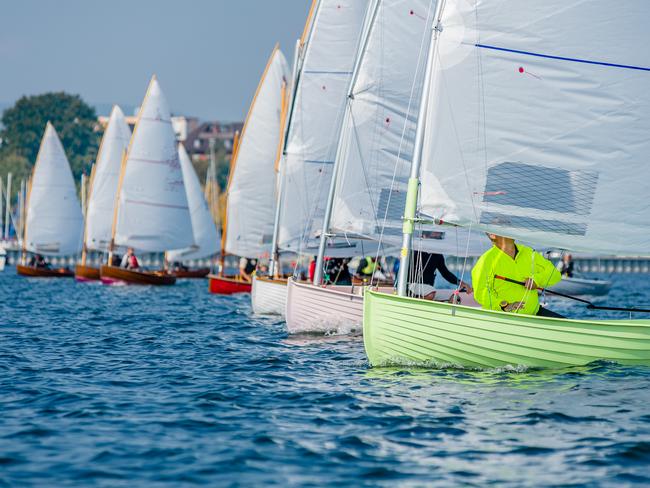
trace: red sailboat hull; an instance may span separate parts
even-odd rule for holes
[[[251,293],[252,284],[244,281],[238,278],[213,275],[209,275],[209,289],[210,293],[228,295],[239,293]]]

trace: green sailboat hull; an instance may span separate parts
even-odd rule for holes
[[[586,364],[598,360],[609,360],[624,364],[639,365],[650,365],[650,320],[576,320],[548,318],[490,311],[471,307],[404,297],[379,292],[367,291],[364,298],[363,330],[366,353],[372,366],[402,365],[417,365],[458,366],[472,368],[491,368],[509,366],[520,366],[546,368],[559,368]]]

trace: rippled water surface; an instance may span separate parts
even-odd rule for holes
[[[17,277],[10,267],[0,277],[0,486],[157,486],[226,485],[485,486],[621,486],[650,484],[650,368],[600,364],[560,371],[488,371],[369,369],[359,337],[288,338],[281,320],[251,316],[248,296],[222,297],[208,295],[205,281],[186,281],[167,289],[81,285],[69,280],[29,280]],[[650,300],[647,276],[619,275],[609,301]],[[580,307],[563,304],[554,307],[577,316],[583,313]]]

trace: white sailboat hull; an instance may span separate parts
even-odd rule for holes
[[[287,287],[286,316],[287,329],[290,334],[311,333],[327,333],[344,334],[362,331],[363,321],[363,295],[366,287],[360,286],[315,286],[309,283],[299,283],[290,278]],[[435,289],[435,301],[448,302],[455,290],[451,289]],[[468,306],[481,307],[471,295],[461,292],[458,296],[460,303]],[[394,289],[390,287],[381,287],[377,289],[383,293],[393,293]]]
[[[569,295],[588,296],[602,296],[607,295],[611,287],[611,282],[604,280],[594,280],[578,278],[563,278],[559,283],[549,288],[549,290]]]
[[[251,297],[253,312],[260,315],[279,315],[284,317],[287,298],[287,284],[286,280],[274,280],[266,278],[261,279],[255,276],[252,283]]]
[[[321,287],[305,283],[299,283],[290,278],[287,287],[286,318],[287,327],[289,334],[306,333],[350,333],[361,330],[363,318],[363,287],[341,286],[333,286]]]

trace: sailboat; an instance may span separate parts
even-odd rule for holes
[[[324,202],[331,174],[347,91],[366,18],[367,4],[363,2],[322,0],[313,4],[307,24],[305,41],[299,68],[299,74],[294,91],[291,111],[281,165],[280,187],[272,248],[272,264],[270,272],[277,271],[279,251],[305,255],[312,252],[309,248],[314,241],[311,230],[322,220]],[[289,279],[287,287],[287,315],[290,311],[291,295],[294,279]]]
[[[628,2],[624,9],[612,9],[610,3],[555,0],[468,2],[461,0],[440,1],[434,19],[408,194],[404,210],[403,259],[409,261],[414,223],[422,219],[483,232],[487,231],[545,247],[605,254],[650,255],[650,209],[645,198],[650,172],[648,164],[650,119],[650,53],[640,48],[650,40],[646,26],[650,5],[643,1]],[[368,290],[364,298],[364,345],[371,365],[427,363],[477,368],[515,366],[558,368],[605,360],[628,364],[650,364],[650,320],[611,320],[550,318],[494,311],[457,304],[439,303],[408,297],[407,274],[400,273],[397,295]]]
[[[132,248],[139,252],[163,253],[169,250],[186,248],[195,245],[189,207],[168,104],[155,75],[151,80],[140,110],[128,149],[123,158],[116,198],[108,263],[112,263],[112,255],[117,246]],[[110,265],[103,265],[100,269],[101,281],[108,284],[119,283],[157,285],[173,285],[177,279],[165,270],[149,271],[126,269]]]
[[[230,294],[251,291],[251,283],[236,276],[224,275],[224,259],[227,254],[250,258],[259,258],[269,247],[271,240],[273,216],[276,198],[276,167],[280,142],[283,133],[286,111],[289,71],[285,57],[276,45],[269,59],[252,102],[234,153],[225,197],[226,207],[222,231],[221,268],[219,275],[209,275],[209,291],[218,294]]]
[[[82,234],[83,218],[71,169],[60,140],[52,124],[48,121],[45,130],[30,180],[26,206],[26,223],[24,229],[23,244],[21,264],[17,265],[17,274],[25,276],[48,277],[73,277],[74,273],[68,268],[55,269],[37,264],[27,265],[27,253],[44,256],[68,256],[76,254],[80,251]]]
[[[218,244],[220,237],[201,189],[200,183],[188,154],[183,144],[178,143],[178,155],[182,171],[189,206],[194,239],[194,245],[184,249],[168,251],[165,258],[174,268],[173,263],[181,263],[185,261],[199,259],[215,255],[219,249]],[[172,269],[171,273],[178,278],[202,278],[208,275],[210,268],[188,269],[184,268]]]
[[[289,92],[289,100],[285,105],[285,111],[282,123],[283,133],[278,145],[278,160],[276,164],[277,172],[277,192],[275,206],[275,213],[268,274],[255,273],[252,281],[251,300],[253,312],[260,315],[285,315],[287,296],[287,279],[283,274],[277,246],[281,205],[281,197],[284,185],[283,169],[286,155],[285,151],[290,118],[295,108],[296,94],[296,89],[298,85],[303,64],[307,40],[313,26],[313,21],[317,0],[313,0],[308,15],[302,35],[298,40],[295,47],[292,80]]]
[[[399,246],[392,231],[397,230],[395,214],[401,215],[399,207],[406,192],[404,179],[412,153],[419,94],[421,90],[423,69],[419,61],[423,58],[428,44],[426,35],[427,17],[432,17],[436,1],[422,0],[412,3],[410,9],[405,9],[402,1],[385,0],[371,2],[366,18],[354,67],[351,71],[344,112],[339,132],[333,170],[321,225],[318,252],[313,283],[305,283],[294,280],[290,283],[287,311],[287,326],[290,333],[336,332],[361,330],[364,283],[356,283],[353,277],[351,285],[324,284],[324,260],[341,252],[348,256],[357,255],[374,256],[395,253]],[[458,242],[463,241],[462,250],[466,249],[465,242],[453,233],[426,240],[428,251],[458,254]],[[386,229],[387,218],[395,228]],[[386,284],[371,282],[373,286]]]
[[[115,105],[111,112],[108,123],[101,142],[96,161],[91,173],[84,231],[84,237],[81,261],[75,268],[75,278],[79,281],[91,281],[100,279],[100,268],[87,265],[88,251],[109,252],[115,203],[122,159],[124,152],[128,146],[131,135],[131,131],[119,106]]]

